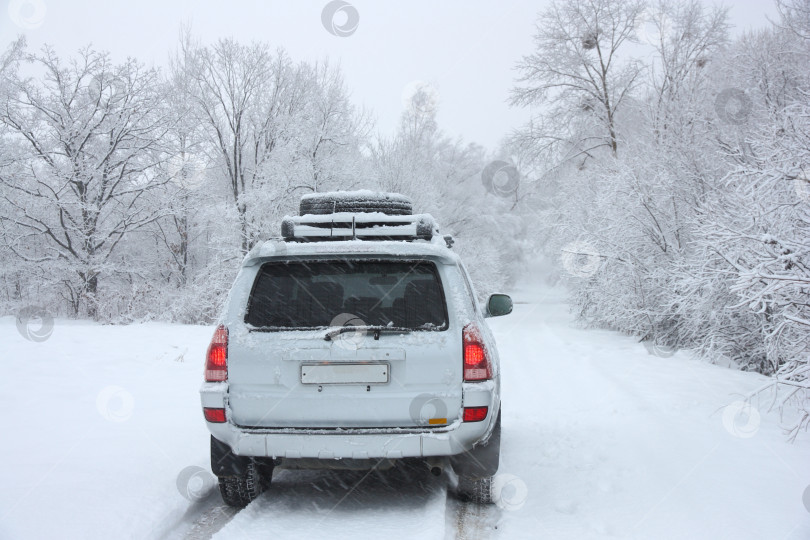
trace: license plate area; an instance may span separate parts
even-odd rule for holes
[[[386,363],[333,363],[329,364],[301,364],[301,384],[383,384],[389,382],[390,370],[390,365]]]

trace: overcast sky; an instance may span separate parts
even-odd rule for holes
[[[468,0],[351,0],[351,7],[335,14],[336,28],[352,24],[353,8],[359,19],[354,31],[343,37],[331,34],[321,21],[326,0],[229,1],[191,0],[172,2],[165,0],[140,0],[124,2],[105,0],[12,0],[2,18],[0,33],[4,45],[22,33],[35,48],[47,42],[66,55],[89,43],[111,52],[116,60],[132,55],[149,64],[166,65],[169,52],[175,48],[181,22],[191,22],[194,34],[206,43],[230,35],[244,41],[261,40],[286,49],[295,60],[317,60],[327,57],[340,63],[355,102],[373,110],[379,131],[388,135],[394,130],[403,106],[402,97],[416,80],[428,83],[436,89],[439,99],[439,124],[447,133],[494,148],[503,135],[526,120],[527,111],[508,107],[506,100],[514,78],[513,64],[523,55],[531,51],[535,16],[546,2],[521,0],[478,1]],[[771,0],[743,0],[728,2],[735,31],[767,25],[766,16],[776,14]]]

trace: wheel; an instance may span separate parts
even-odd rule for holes
[[[254,500],[268,487],[270,479],[266,474],[262,474],[260,467],[257,463],[250,463],[247,467],[245,474],[219,477],[219,486],[221,495],[225,503],[230,506],[241,508],[247,505]]]
[[[367,192],[369,193],[314,194],[301,199],[299,209],[299,215],[322,215],[342,212],[365,213],[378,212],[390,215],[411,215],[413,211],[411,200],[401,195],[393,194]]]
[[[492,487],[492,477],[474,478],[460,475],[457,490],[457,494],[460,499],[467,502],[471,502],[479,504],[493,504]]]

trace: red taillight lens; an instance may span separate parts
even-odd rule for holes
[[[227,380],[227,362],[228,330],[224,325],[219,325],[215,332],[207,352],[205,372],[205,378],[206,382],[219,382]]]
[[[469,382],[488,380],[492,378],[492,373],[490,361],[479,330],[475,323],[471,323],[464,328],[463,333],[464,369],[464,380]]]
[[[481,421],[485,419],[488,413],[488,407],[465,407],[463,410],[463,422],[477,422]]]
[[[206,421],[214,423],[223,423],[226,421],[225,412],[225,408],[203,408],[204,416]]]

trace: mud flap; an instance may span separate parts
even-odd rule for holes
[[[240,476],[248,474],[248,466],[253,462],[253,458],[246,456],[240,456],[233,454],[232,450],[227,444],[222,442],[211,436],[211,468],[213,473],[217,476]]]
[[[451,457],[451,464],[454,471],[459,477],[481,478],[490,477],[496,474],[499,466],[500,441],[501,429],[501,413],[499,409],[498,417],[492,433],[486,444],[475,445],[471,450]]]

